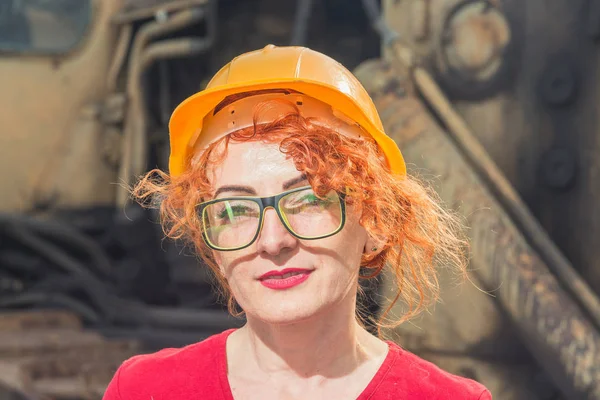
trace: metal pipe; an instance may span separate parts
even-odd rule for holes
[[[152,18],[159,13],[173,13],[179,10],[208,5],[208,3],[215,2],[215,0],[129,0],[129,5],[125,7],[111,18],[111,23],[115,25],[122,25]]]
[[[133,28],[131,24],[122,26],[116,48],[115,55],[114,55],[108,72],[107,83],[108,92],[111,93],[115,91],[117,79],[122,67],[127,54],[133,31]]]
[[[141,82],[145,72],[155,63],[160,60],[175,58],[189,57],[207,51],[212,45],[214,39],[210,38],[201,39],[199,38],[179,38],[175,39],[166,40],[149,45],[145,50],[140,58],[139,65],[139,74],[135,79],[140,81],[138,89],[140,93],[140,98],[143,103],[144,100],[144,91]],[[137,117],[138,122],[134,136],[133,147],[139,149],[147,149],[147,141],[146,131],[149,118],[147,107],[143,104]],[[133,170],[136,175],[141,174],[146,166],[146,151],[134,151],[132,159]]]
[[[142,57],[140,62],[141,70],[145,70],[158,61],[166,59],[172,59],[192,56],[206,51],[212,46],[213,42],[211,39],[191,38],[178,38],[157,42],[149,46],[148,46]]]
[[[117,192],[117,205],[123,207],[129,199],[129,190],[133,177],[142,173],[147,159],[146,133],[146,120],[142,117],[145,105],[141,88],[143,71],[141,64],[144,49],[151,40],[187,27],[205,18],[205,12],[203,8],[192,8],[177,13],[165,22],[150,22],[143,26],[137,34],[132,47],[128,71],[128,77],[127,94],[129,102],[129,107],[124,132],[121,162],[119,173],[119,180],[121,184]]]

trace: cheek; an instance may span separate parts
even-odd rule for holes
[[[214,252],[216,253],[214,257],[220,273],[221,275],[227,282],[232,291],[235,291],[246,283],[254,281],[251,269],[251,263],[248,259],[254,257],[248,257],[248,254],[241,254],[239,252]],[[237,293],[237,298],[241,293]]]
[[[217,267],[216,273],[219,275],[219,279],[223,279],[231,291],[235,291],[235,280],[232,276],[232,271],[231,262],[230,258],[227,253],[213,251],[213,258]]]
[[[344,228],[340,234],[342,242],[341,246],[343,250],[342,254],[349,258],[360,258],[365,249],[368,237],[368,234],[365,228],[360,225],[358,215],[354,213],[349,213]],[[361,262],[359,260],[355,262]]]
[[[347,221],[348,223],[340,233],[324,240],[325,242],[321,243],[310,250],[318,261],[317,268],[322,270],[328,277],[332,286],[345,286],[350,282],[354,282],[358,276],[363,252],[367,237],[366,231],[359,224],[352,221]]]
[[[233,270],[232,265],[232,261],[229,257],[225,256],[217,256],[219,257],[215,257],[216,262],[219,268],[219,271],[222,277],[226,279],[227,281],[231,281],[233,277],[232,274]]]

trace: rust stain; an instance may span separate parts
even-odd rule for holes
[[[451,204],[462,204],[459,210],[471,223],[471,259],[478,277],[488,288],[493,289],[497,300],[519,326],[521,331],[531,342],[536,343],[531,349],[540,359],[552,360],[552,367],[547,371],[559,381],[568,383],[568,390],[586,394],[590,398],[600,398],[600,336],[582,313],[576,303],[565,293],[547,267],[529,245],[521,233],[490,192],[469,166],[445,133],[432,119],[416,98],[399,97],[389,93],[385,96],[378,92],[373,92],[376,105],[381,112],[386,131],[393,139],[404,143],[402,149],[408,162],[415,161],[422,168],[437,176],[441,176],[439,192],[444,194],[444,200]],[[486,211],[476,212],[483,206],[487,207]],[[372,68],[370,73],[377,74],[377,68]],[[434,156],[422,157],[423,153]]]

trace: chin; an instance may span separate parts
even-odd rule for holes
[[[298,323],[307,320],[324,311],[324,307],[310,302],[297,300],[298,301],[290,301],[278,302],[275,304],[264,304],[258,305],[254,310],[246,313],[252,317],[260,320],[266,323],[277,325],[284,325]]]

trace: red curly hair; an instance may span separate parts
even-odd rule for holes
[[[227,300],[229,311],[234,314],[235,304],[226,281],[221,275],[210,250],[202,238],[202,224],[196,213],[196,205],[212,197],[214,190],[207,173],[210,167],[219,164],[226,157],[228,144],[232,142],[255,141],[278,144],[281,151],[293,160],[298,170],[305,173],[310,184],[319,195],[332,190],[348,191],[347,202],[358,206],[361,211],[360,223],[370,235],[383,245],[382,251],[375,256],[362,255],[361,265],[370,272],[363,279],[374,279],[387,267],[394,274],[397,292],[378,322],[378,326],[396,326],[419,313],[439,297],[439,288],[436,267],[440,265],[451,266],[462,274],[466,269],[466,242],[463,238],[461,224],[455,216],[444,209],[434,191],[413,177],[395,175],[390,172],[383,154],[375,141],[369,138],[356,139],[340,135],[321,121],[301,116],[296,106],[290,103],[290,112],[271,122],[259,124],[262,103],[255,111],[254,126],[236,131],[209,145],[207,149],[191,160],[185,173],[173,178],[159,170],[151,171],[139,181],[132,192],[135,199],[143,205],[159,208],[165,235],[173,239],[182,239],[194,246],[196,252],[213,271]],[[405,302],[406,310],[402,317],[390,323],[384,324],[388,314],[398,300]]]

